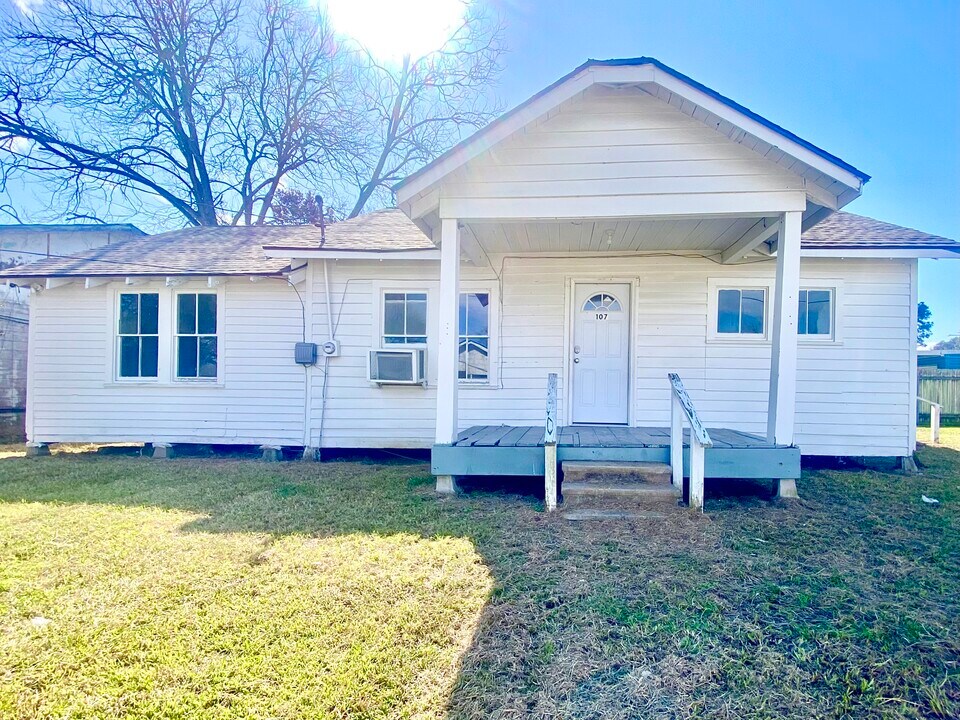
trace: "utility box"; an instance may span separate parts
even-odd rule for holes
[[[295,346],[295,363],[303,365],[312,365],[316,363],[317,359],[317,343],[299,342]]]

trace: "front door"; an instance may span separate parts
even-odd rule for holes
[[[630,284],[603,284],[576,284],[574,295],[573,378],[572,423],[628,424],[629,372],[629,328]]]

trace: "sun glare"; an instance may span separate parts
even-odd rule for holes
[[[399,60],[406,54],[418,57],[440,48],[463,20],[468,5],[462,0],[326,0],[325,4],[331,22],[337,32],[352,38],[365,47],[375,56],[383,60]]]

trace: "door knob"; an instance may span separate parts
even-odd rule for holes
[[[580,361],[580,359],[578,358],[574,358],[573,362],[575,363],[579,363]]]

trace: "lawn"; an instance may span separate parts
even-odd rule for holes
[[[920,449],[923,474],[911,477],[864,470],[805,470],[798,502],[771,502],[759,497],[709,498],[704,516],[684,512],[628,523],[575,524],[545,513],[531,496],[477,493],[438,500],[425,464],[334,462],[317,465],[218,459],[153,460],[75,452],[27,460],[8,447],[0,460],[0,717],[33,718],[323,718],[960,717],[960,428],[945,428],[942,447]]]

